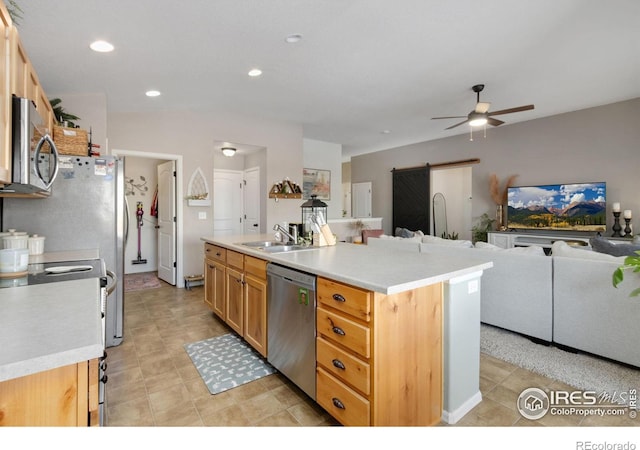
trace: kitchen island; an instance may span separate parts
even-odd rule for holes
[[[242,283],[242,258],[255,268],[257,261],[271,262],[316,275],[318,279],[316,327],[317,332],[316,363],[317,402],[344,425],[367,426],[425,426],[440,423],[443,409],[443,284],[449,280],[481,275],[482,271],[491,267],[491,263],[444,256],[433,257],[425,254],[389,251],[362,245],[339,243],[335,246],[319,247],[275,254],[241,244],[248,241],[273,240],[271,235],[238,236],[205,237],[205,272],[213,274],[205,279],[207,295],[219,297],[229,290],[224,277],[214,275],[226,272],[230,260],[235,279]],[[254,295],[250,298],[244,296],[247,311],[267,311],[266,298]],[[224,306],[216,312],[224,321],[228,310]],[[258,308],[249,304],[261,298],[265,305]],[[233,299],[224,294],[228,306]],[[252,321],[244,315],[244,324]],[[269,352],[265,346],[263,355]]]

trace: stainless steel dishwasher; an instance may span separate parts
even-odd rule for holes
[[[316,400],[316,375],[315,371],[316,357],[315,343],[316,331],[316,276],[271,263],[267,267],[268,297],[268,362],[300,388],[312,399]]]

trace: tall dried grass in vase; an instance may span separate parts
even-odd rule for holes
[[[497,204],[496,213],[496,225],[498,230],[504,229],[504,216],[503,209],[508,200],[508,188],[513,185],[518,175],[511,175],[506,181],[502,189],[500,187],[500,183],[496,174],[491,174],[489,181],[489,190],[492,200]]]

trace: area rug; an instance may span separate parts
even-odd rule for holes
[[[160,281],[157,276],[157,272],[147,272],[141,273],[125,274],[124,279],[124,290],[125,292],[141,290],[150,289],[160,288],[162,285]]]
[[[277,372],[274,368],[269,364],[241,338],[234,334],[227,334],[184,345],[185,349],[201,376],[211,394],[217,394]]]
[[[551,346],[537,344],[522,336],[502,329],[482,324],[481,329],[481,352],[555,380],[563,382],[578,389],[612,393],[627,391],[631,388],[640,388],[640,370],[636,369],[593,356],[579,353],[573,353]]]

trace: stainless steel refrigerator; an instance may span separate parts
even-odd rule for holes
[[[118,346],[123,340],[124,316],[124,248],[128,225],[125,207],[124,174],[124,158],[109,156],[97,157],[84,157],[60,155],[58,175],[53,184],[50,197],[39,199],[3,198],[2,226],[4,230],[12,229],[45,236],[45,252],[94,249],[98,248],[100,256],[105,262],[106,268],[117,275],[117,287],[107,299],[106,316],[106,347]]]

